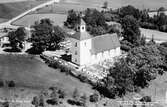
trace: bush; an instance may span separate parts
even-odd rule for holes
[[[121,44],[121,50],[125,51],[126,52],[127,52],[133,48],[134,46],[129,42],[125,40],[124,40],[120,42]]]
[[[9,81],[8,86],[9,87],[15,87],[15,82],[13,81]]]
[[[152,101],[150,96],[145,96],[139,101],[144,102],[151,102]]]
[[[3,80],[0,80],[0,87],[3,87],[4,85],[4,84]]]
[[[69,99],[68,98],[67,102],[72,105],[81,106],[83,106],[83,103],[82,102]]]
[[[58,105],[59,103],[59,101],[55,98],[51,98],[53,99],[48,99],[46,102],[51,105]]]
[[[120,49],[126,52],[130,51],[131,49],[131,47],[125,44],[121,44],[121,48]]]
[[[63,98],[62,99],[66,97],[66,92],[64,90],[60,89],[58,92],[59,96],[59,98]]]
[[[157,26],[151,23],[145,22],[141,22],[140,25],[142,28],[151,29],[157,29]]]
[[[87,83],[89,81],[88,78],[82,75],[79,75],[78,78],[79,78],[81,82],[86,82]]]
[[[90,102],[98,102],[100,96],[99,95],[96,91],[93,95],[90,95]]]

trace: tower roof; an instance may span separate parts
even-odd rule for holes
[[[85,21],[81,18],[80,25],[86,25]]]

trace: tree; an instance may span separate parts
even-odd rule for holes
[[[45,104],[44,95],[40,95],[39,98],[39,106],[41,107],[45,107]]]
[[[78,13],[73,10],[69,10],[68,13],[67,19],[64,24],[66,26],[70,28],[75,28],[77,24],[81,23],[80,22],[80,14],[76,14]]]
[[[164,13],[165,9],[164,7],[160,7],[157,11],[157,15],[161,15],[159,14]]]
[[[166,17],[165,13],[160,13],[158,16],[157,24],[160,30],[162,29],[160,29],[161,27],[162,26],[167,24],[167,15]]]
[[[136,19],[132,16],[125,16],[121,21],[122,28],[123,30],[122,35],[124,38],[124,40],[126,40],[131,43],[134,44],[138,43],[137,42],[140,38],[140,34],[139,25]]]
[[[9,35],[9,39],[11,46],[14,50],[19,50],[23,49],[23,43],[26,39],[27,34],[25,28],[24,27],[20,27],[15,31],[9,32],[8,37]]]
[[[88,30],[92,35],[100,35],[106,33],[107,27],[107,26],[104,15],[102,15],[104,14],[95,9],[89,9],[89,8],[85,11],[85,14],[84,18],[83,18],[86,23],[88,27],[87,31]]]
[[[150,81],[156,78],[156,77],[162,69],[161,66],[165,65],[164,64],[164,56],[161,55],[161,53],[156,45],[149,45],[147,46],[143,46],[135,48],[132,49],[129,53],[127,57],[127,63],[134,66],[137,69],[135,74],[134,83],[136,85],[143,88],[147,86],[148,86],[149,82]]]
[[[87,25],[91,25],[93,27],[101,26],[102,27],[106,27],[107,23],[106,25],[105,18],[102,13],[95,9],[90,9],[88,8],[85,13],[84,19]]]
[[[105,82],[107,86],[107,90],[108,89],[110,94],[112,95],[113,90],[115,90],[118,92],[114,93],[119,96],[123,96],[124,95],[128,92],[133,92],[134,90],[134,86],[133,79],[136,69],[132,66],[127,64],[129,63],[125,62],[127,61],[123,59],[119,59],[121,60],[115,63],[113,68],[110,69],[110,73],[108,77],[106,78]]]
[[[39,98],[36,96],[34,97],[33,98],[32,104],[36,107],[40,106],[39,105]]]
[[[122,96],[129,92],[137,91],[136,89],[147,87],[149,85],[150,81],[156,78],[158,74],[163,74],[163,72],[167,70],[166,63],[166,54],[165,47],[163,47],[155,44],[153,45],[145,45],[137,47],[132,48],[128,53],[126,57],[127,58],[123,58],[119,59],[109,71],[110,71],[106,78],[105,78],[98,83],[95,88],[96,89],[102,94],[110,98],[114,98],[117,96]]]
[[[134,7],[130,5],[127,5],[129,6],[122,7],[120,10],[119,14],[122,18],[128,15],[130,15],[137,19],[137,21],[140,17],[140,11]]]
[[[49,19],[43,19],[39,22],[41,23],[36,23],[33,27],[34,30],[32,32],[31,40],[34,51],[37,52],[41,53],[42,52],[45,50],[55,50],[59,48],[60,47],[59,43],[64,40],[64,39],[66,35],[66,33],[61,28],[57,26],[53,26],[53,25]]]

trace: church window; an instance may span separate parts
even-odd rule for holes
[[[81,28],[84,30],[84,27]]]
[[[85,45],[86,47],[86,43],[85,41]]]

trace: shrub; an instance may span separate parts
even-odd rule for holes
[[[145,96],[139,101],[144,102],[151,102],[152,101],[150,96]]]
[[[141,22],[140,25],[142,28],[151,29],[157,29],[157,26],[151,23],[145,22]]]
[[[128,52],[130,50],[134,47],[133,44],[132,44],[129,42],[125,40],[124,40],[120,42],[121,44],[121,50]]]
[[[9,87],[15,87],[15,82],[13,81],[9,81],[8,86]]]
[[[67,102],[72,105],[83,106],[83,103],[82,102],[69,99],[68,98]]]
[[[3,105],[3,107],[9,107],[9,102],[5,102],[1,105]]]
[[[58,92],[59,96],[59,98],[65,98],[66,96],[66,92],[64,90],[60,89]]]
[[[39,106],[39,97],[35,96],[34,98],[33,96],[32,104],[36,106]]]
[[[86,82],[87,83],[89,81],[88,78],[82,75],[79,75],[78,78],[79,78],[81,82]]]
[[[56,98],[51,98],[53,99],[48,99],[46,102],[51,105],[58,105],[59,103],[58,99]]]
[[[99,94],[96,92],[92,95],[90,95],[90,102],[98,102],[99,98]]]
[[[4,85],[4,84],[3,80],[0,80],[0,87],[3,87]]]
[[[131,50],[131,47],[125,44],[121,44],[121,50],[126,51],[124,52],[129,52],[127,51]]]

